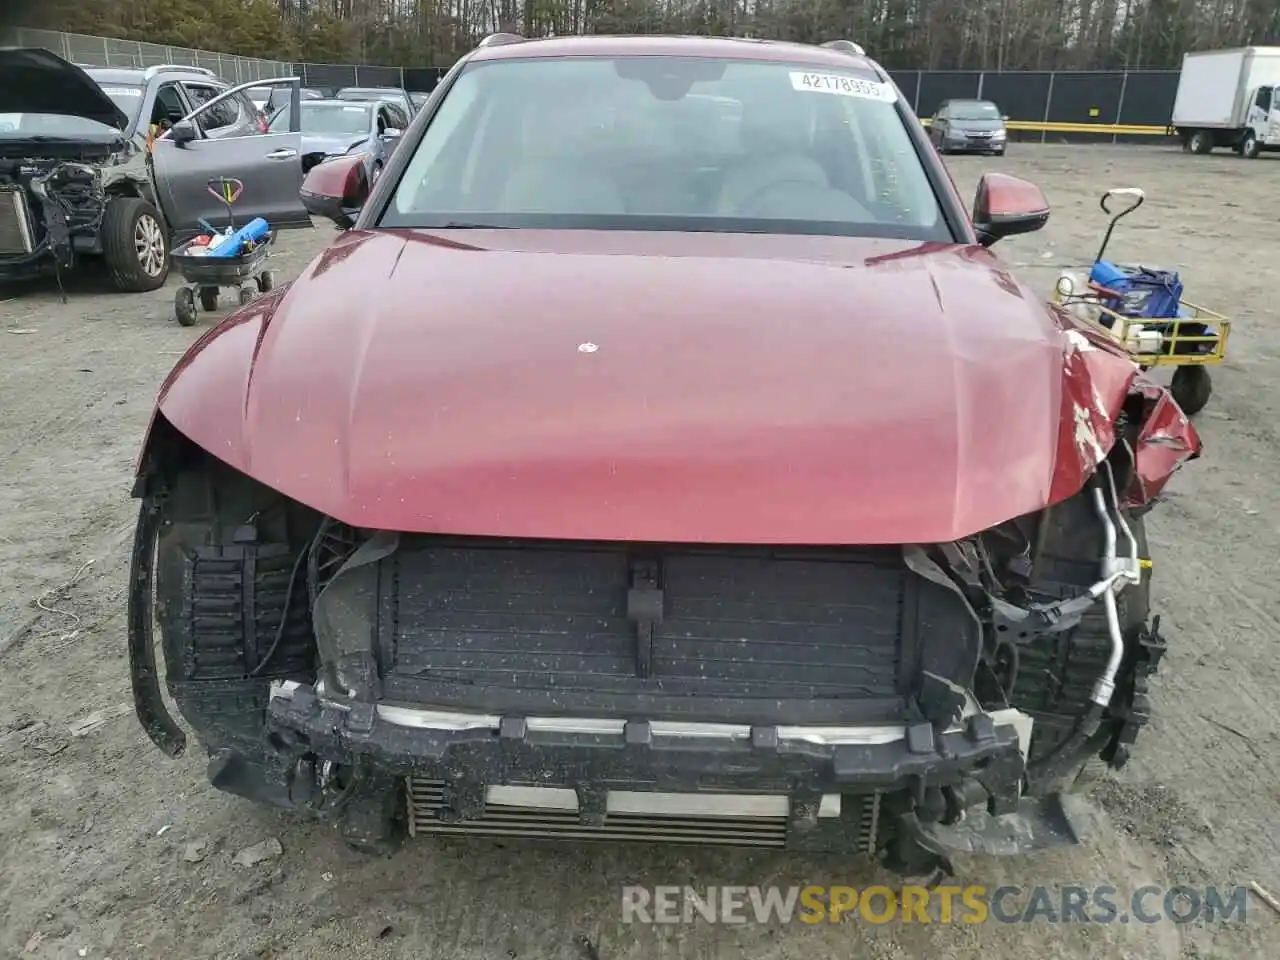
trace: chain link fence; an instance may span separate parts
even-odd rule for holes
[[[1180,75],[1178,70],[1106,71],[1024,71],[1011,72],[889,70],[892,76],[920,116],[931,116],[946,99],[985,99],[995,101],[1013,120],[1045,123],[1095,123],[1105,125],[1168,125]]]
[[[233,84],[293,74],[294,65],[290,63],[246,57],[204,50],[27,28],[0,28],[0,46],[20,46],[45,48],[74,63],[84,66],[128,68],[140,68],[163,64],[203,67],[211,70],[224,80]]]

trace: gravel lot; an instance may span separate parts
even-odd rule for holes
[[[389,861],[349,853],[330,833],[212,791],[197,750],[173,763],[154,750],[129,714],[124,625],[127,544],[134,518],[129,475],[158,385],[183,350],[209,325],[184,330],[172,321],[172,288],[139,297],[107,295],[80,281],[63,304],[52,287],[0,292],[0,713],[0,955],[54,958],[489,958],[826,957],[1251,958],[1280,956],[1280,918],[1251,897],[1246,924],[870,924],[857,920],[837,926],[625,926],[619,909],[623,884],[777,884],[893,882],[867,866],[769,853],[612,846],[564,847],[469,841],[418,841]],[[1117,234],[1114,255],[1182,269],[1192,298],[1235,318],[1231,357],[1215,376],[1216,393],[1199,420],[1207,455],[1181,473],[1149,526],[1156,558],[1154,593],[1173,647],[1159,677],[1156,718],[1129,768],[1099,781],[1088,798],[1097,822],[1087,845],[1034,860],[966,860],[962,883],[1112,886],[1126,893],[1146,883],[1233,886],[1254,880],[1280,895],[1280,679],[1276,645],[1280,605],[1270,574],[1280,553],[1280,501],[1264,492],[1280,467],[1280,329],[1264,307],[1274,296],[1262,268],[1280,247],[1280,226],[1259,197],[1280,167],[1225,156],[1194,157],[1166,148],[1014,145],[1005,159],[954,158],[956,183],[970,196],[980,171],[1000,169],[1032,178],[1046,189],[1055,212],[1045,231],[1007,242],[1002,254],[1046,294],[1058,268],[1088,262],[1104,226],[1096,196],[1104,186],[1141,185],[1149,201]],[[282,279],[296,274],[333,234],[321,228],[286,236],[276,263]],[[241,849],[273,838],[284,852],[251,867],[232,862]],[[94,713],[106,721],[82,734],[72,726]]]

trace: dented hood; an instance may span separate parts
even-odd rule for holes
[[[407,531],[524,537],[774,543],[896,543],[949,541],[1074,494],[1112,443],[1110,427],[1137,369],[1127,358],[1071,332],[982,249],[862,239],[599,233],[353,231],[336,241],[290,288],[278,290],[209,333],[180,364],[161,393],[160,412],[180,431],[232,465],[303,503],[353,525]]]
[[[43,48],[0,48],[0,114],[13,113],[49,114],[82,117],[121,130],[127,129],[130,120],[84,70]]]

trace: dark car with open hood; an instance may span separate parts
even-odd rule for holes
[[[494,37],[451,68],[374,185],[360,157],[330,158],[307,172],[301,200],[345,229],[295,280],[229,316],[190,349],[163,385],[137,468],[138,515],[129,600],[129,648],[137,715],[155,744],[175,756],[188,742],[162,695],[161,679],[199,741],[217,789],[331,820],[351,844],[376,851],[429,832],[726,843],[872,853],[908,875],[948,868],[951,851],[1021,852],[1077,839],[1062,787],[1091,756],[1122,766],[1150,714],[1149,680],[1166,645],[1149,605],[1152,567],[1143,520],[1176,469],[1201,453],[1195,427],[1110,338],[1023,286],[988,248],[1044,225],[1050,209],[1035,185],[1000,173],[984,176],[968,213],[925,131],[887,73],[848,40],[818,46],[715,38],[583,37],[532,40]]]
[[[145,136],[137,131],[136,118],[81,68],[42,48],[0,48],[0,281],[21,279],[70,268],[85,256],[104,260],[115,287],[125,291],[154,290],[165,283],[169,267],[169,234],[157,205],[148,168]],[[126,95],[120,101],[128,106],[137,99]]]

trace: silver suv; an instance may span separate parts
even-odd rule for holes
[[[172,125],[212,99],[229,90],[230,86],[206,68],[175,65],[158,65],[141,69],[85,67],[85,71],[131,120],[128,134],[159,136]],[[265,123],[252,101],[243,93],[225,100],[200,115],[201,131],[207,137],[239,136],[264,132]]]

